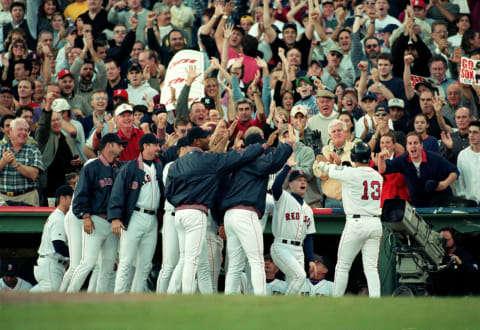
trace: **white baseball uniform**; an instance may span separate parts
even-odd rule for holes
[[[30,291],[32,288],[32,284],[27,281],[19,277],[17,277],[17,282],[14,288],[9,287],[5,282],[3,278],[0,281],[0,291],[6,290],[7,291]]]
[[[306,278],[302,291],[302,295],[309,296],[332,296],[334,283],[325,279],[323,279],[317,282],[317,281]]]
[[[37,264],[34,268],[34,274],[38,284],[31,290],[34,292],[45,292],[58,291],[60,287],[65,271],[65,266],[68,259],[56,252],[52,241],[62,241],[66,243],[66,236],[64,226],[64,221],[65,215],[60,209],[56,208],[47,219],[43,229],[40,247],[38,250],[39,257],[37,260]]]
[[[157,241],[158,221],[156,215],[143,212],[142,210],[154,211],[158,209],[161,197],[161,193],[158,182],[159,178],[157,175],[154,163],[148,164],[143,161],[144,178],[137,201],[136,206],[140,211],[134,210],[132,215],[128,224],[127,230],[121,230],[119,249],[119,262],[115,284],[115,293],[122,293],[126,292],[129,285],[129,273],[136,259],[135,272],[130,292],[138,293],[145,291],[147,277],[151,269],[152,263]]]
[[[284,281],[275,278],[271,281],[267,280],[266,287],[266,291],[268,296],[275,295],[284,295],[287,289],[287,283]]]
[[[219,235],[219,226],[212,217],[210,211],[207,220],[207,248],[209,264],[209,270],[212,281],[212,289],[214,293],[218,292],[218,281],[220,273],[221,268],[222,256],[222,251],[224,247],[223,239]]]
[[[165,207],[164,205],[165,212],[163,217],[162,238],[162,264],[157,281],[157,293],[166,293],[175,268],[179,260],[180,256],[178,237],[177,231],[175,227],[175,207],[165,199]],[[163,181],[166,185],[166,179],[168,174],[168,170],[173,162],[166,164],[163,170]]]
[[[330,165],[328,171],[328,177],[342,181],[342,196],[344,211],[346,215],[346,222],[339,245],[337,263],[335,271],[335,275],[333,296],[340,296],[344,295],[348,281],[348,273],[357,254],[361,251],[364,271],[367,281],[370,297],[380,297],[380,281],[378,271],[378,260],[382,231],[382,227],[379,215],[383,180],[382,176],[371,167],[360,167],[356,168]]]
[[[275,238],[271,248],[271,255],[274,262],[277,266],[286,276],[286,280],[288,287],[285,293],[287,295],[294,295],[299,294],[306,278],[306,273],[304,269],[304,263],[303,242],[307,234],[311,234],[315,233],[315,226],[312,208],[304,202],[301,205],[298,200],[289,192],[283,190],[278,200],[275,200],[275,207],[273,215],[272,228],[273,234]]]
[[[70,210],[66,213],[64,221],[64,225],[67,238],[69,251],[70,261],[69,266],[67,270],[64,275],[59,291],[65,293],[69,285],[75,269],[79,264],[81,259],[82,251],[82,242],[83,220],[78,218],[74,215],[70,206]]]

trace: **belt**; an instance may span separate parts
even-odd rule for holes
[[[296,246],[301,246],[302,244],[302,242],[298,241],[296,241],[283,239],[280,241],[284,244],[290,244]]]
[[[190,210],[197,210],[202,212],[208,215],[208,207],[202,204],[183,204],[177,207],[176,206],[176,211],[192,209]]]
[[[68,264],[68,260],[62,259],[56,259],[57,262],[60,264],[64,265],[62,266],[67,266]],[[50,257],[49,255],[39,255],[39,258],[43,258]],[[54,258],[52,258],[52,259],[56,260]]]
[[[261,214],[260,213],[256,208],[252,206],[237,205],[229,209],[239,209],[251,211],[257,214],[258,218],[261,218]]]
[[[107,220],[107,214],[92,214],[94,215],[101,218],[105,220]]]
[[[21,195],[32,191],[36,189],[37,188],[32,188],[21,191],[15,192],[1,192],[0,190],[0,193],[8,196],[9,197],[13,197]]]
[[[357,219],[361,218],[362,217],[377,217],[379,216],[369,215],[363,215],[356,214],[352,215],[352,218]]]
[[[156,213],[156,211],[152,210],[142,209],[144,208],[135,207],[135,211],[137,211],[148,214],[153,215],[157,214]]]

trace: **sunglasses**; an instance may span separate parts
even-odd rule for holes
[[[388,114],[385,112],[381,112],[379,113],[375,113],[376,116],[382,117],[386,117]]]
[[[331,56],[339,58],[341,58],[344,56],[341,54],[336,52],[332,52],[331,54],[330,52]]]
[[[376,44],[371,44],[364,46],[368,49],[372,48],[376,48],[379,46]]]
[[[16,44],[12,46],[14,47],[12,48],[18,48],[25,49],[25,46],[21,44]]]

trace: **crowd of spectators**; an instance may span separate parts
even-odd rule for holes
[[[342,208],[341,183],[313,170],[318,162],[325,161],[339,165],[350,165],[350,150],[358,140],[368,143],[374,155],[372,163],[384,176],[382,201],[388,198],[405,198],[416,207],[456,206],[477,206],[480,201],[480,172],[475,169],[480,160],[480,123],[478,116],[480,85],[463,84],[460,79],[462,57],[480,61],[480,2],[473,0],[252,0],[248,1],[168,0],[1,0],[0,20],[0,203],[11,205],[46,206],[58,188],[75,175],[89,159],[97,157],[101,137],[112,132],[128,143],[121,154],[119,161],[133,160],[140,154],[139,141],[144,134],[153,133],[163,142],[160,159],[164,164],[177,158],[176,141],[185,136],[191,127],[200,126],[211,131],[210,148],[213,153],[244,148],[244,140],[249,134],[260,133],[272,148],[288,137],[288,123],[293,126],[297,139],[293,146],[297,171],[301,170],[309,177],[304,201],[313,207]],[[200,51],[204,60],[203,65],[189,65],[183,74],[184,82],[177,91],[166,83],[166,73],[172,58],[185,49]],[[204,97],[191,101],[195,81],[203,86]],[[159,101],[164,91],[171,95],[167,106]]]

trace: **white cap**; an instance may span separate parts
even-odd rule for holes
[[[117,107],[115,111],[115,115],[118,116],[123,113],[127,111],[129,111],[133,113],[133,109],[131,105],[124,103]]]
[[[404,100],[398,98],[394,98],[394,99],[389,100],[388,105],[389,108],[395,107],[404,109]]]
[[[290,117],[293,118],[295,117],[297,113],[300,113],[303,114],[306,118],[308,114],[308,108],[304,105],[297,105],[292,108],[290,113]]]
[[[53,111],[57,112],[68,111],[66,110],[71,110],[71,107],[67,100],[63,98],[59,98],[54,100],[51,106]]]

